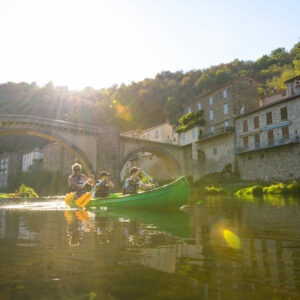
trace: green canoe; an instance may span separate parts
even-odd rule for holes
[[[136,194],[124,195],[120,193],[113,193],[109,196],[105,198],[98,198],[92,199],[86,206],[86,208],[118,207],[135,208],[177,208],[182,206],[188,202],[190,195],[190,190],[189,183],[186,177],[183,176],[174,181],[169,184],[159,187],[149,191],[140,192]],[[75,206],[74,201],[69,205]]]

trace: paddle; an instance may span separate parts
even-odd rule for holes
[[[75,204],[80,207],[82,208],[86,206],[90,201],[93,196],[93,194],[97,186],[97,183],[91,191],[84,194],[75,201]]]
[[[68,205],[72,202],[75,196],[76,192],[71,192],[67,194],[65,198],[65,203]]]
[[[76,190],[75,192],[71,192],[66,195],[65,199],[65,203],[68,205],[73,201],[75,196],[77,192]],[[83,184],[84,187],[90,180],[90,178],[88,178]]]

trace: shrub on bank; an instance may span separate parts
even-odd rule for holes
[[[247,196],[251,195],[256,196],[258,197],[263,195],[263,187],[262,187],[259,185],[255,185],[255,186],[244,188],[239,190],[235,192],[235,195],[240,197],[243,196],[247,195]]]
[[[223,188],[212,186],[206,186],[205,189],[206,194],[213,195],[219,195],[226,194],[225,190]]]

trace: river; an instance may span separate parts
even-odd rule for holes
[[[136,210],[112,210],[88,211],[70,210],[61,198],[18,203],[3,200],[0,209],[0,300],[65,299],[129,299],[249,299],[300,299],[300,199],[276,197],[261,199],[239,199],[228,197],[212,197],[202,198],[199,195],[198,200],[180,210],[166,211]]]

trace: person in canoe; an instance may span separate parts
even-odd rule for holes
[[[133,167],[130,169],[129,176],[126,178],[125,179],[124,184],[122,189],[122,193],[125,194],[133,194],[138,192],[141,182],[140,180],[141,176],[141,172],[139,168],[135,167]]]
[[[122,191],[123,194],[131,194],[138,193],[139,190],[145,191],[150,190],[156,187],[155,183],[150,182],[149,176],[139,168],[133,166],[130,170],[129,175],[125,180]]]
[[[110,180],[111,173],[104,171],[102,171],[99,176],[99,180],[97,180],[96,184],[95,188],[96,187],[94,195],[95,198],[100,198],[109,196],[110,192],[111,189],[114,188],[114,183]]]
[[[87,192],[86,186],[87,184],[91,186],[95,185],[95,181],[93,176],[92,175],[90,179],[89,177],[81,172],[81,166],[79,163],[75,163],[72,167],[72,174],[69,176],[68,181],[69,188],[71,193],[73,192],[74,193],[75,191],[75,199],[76,199],[81,196]]]

